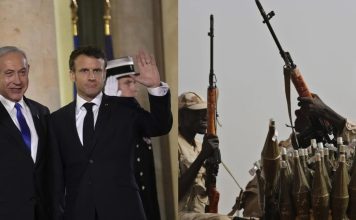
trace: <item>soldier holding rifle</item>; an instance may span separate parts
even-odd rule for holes
[[[208,35],[210,38],[210,63],[209,84],[207,92],[207,102],[200,96],[193,92],[185,92],[179,96],[179,134],[178,138],[179,156],[179,213],[180,219],[192,219],[197,220],[201,219],[220,220],[231,219],[234,217],[218,214],[218,204],[220,195],[216,186],[216,179],[221,159],[219,147],[219,143],[216,131],[217,119],[217,94],[216,77],[214,73],[213,60],[214,16],[210,14],[210,31]],[[202,144],[194,138],[198,134],[205,134]],[[229,214],[233,215],[234,211]]]
[[[188,220],[192,219],[197,220],[201,219],[218,220],[228,220],[233,218],[231,217],[215,213],[205,213],[205,209],[209,202],[205,181],[206,176],[205,161],[214,154],[214,149],[218,149],[219,143],[217,136],[205,136],[202,143],[195,139],[197,134],[205,134],[207,127],[207,104],[201,96],[193,92],[185,92],[179,96],[179,117],[178,115],[179,123],[178,145],[179,173],[179,218],[182,220]]]
[[[289,52],[284,51],[269,21],[276,14],[272,11],[266,14],[259,0],[255,0],[258,8],[263,18],[263,21],[267,26],[275,42],[281,56],[284,61],[285,90],[288,107],[288,111],[292,128],[292,133],[296,132],[297,140],[291,136],[291,139],[295,148],[302,147],[307,147],[310,143],[310,139],[315,138],[319,142],[327,142],[336,144],[336,136],[344,136],[344,140],[351,141],[356,135],[356,125],[348,121],[323,103],[319,97],[310,91],[300,71],[294,62]],[[298,97],[300,109],[295,112],[297,117],[294,128],[291,117],[290,96],[290,80],[291,80],[300,97]]]

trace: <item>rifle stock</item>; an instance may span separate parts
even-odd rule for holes
[[[290,70],[291,71],[290,74],[292,82],[297,92],[300,97],[312,97],[312,94],[309,89],[300,71],[296,66],[295,68]]]
[[[207,98],[207,119],[208,123],[207,128],[207,134],[210,135],[217,135],[216,130],[216,114],[217,96],[217,88],[214,86],[210,86],[208,87]]]

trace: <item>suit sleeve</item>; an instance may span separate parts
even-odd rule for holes
[[[149,95],[150,107],[150,112],[145,111],[142,109],[140,114],[139,121],[143,130],[143,134],[149,137],[161,136],[167,134],[170,130],[172,126],[173,120],[171,109],[170,92],[168,91],[166,95],[162,96],[157,96]]]

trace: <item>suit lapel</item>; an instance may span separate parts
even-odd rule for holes
[[[80,140],[78,132],[76,125],[76,100],[75,100],[69,105],[68,110],[68,114],[70,118],[69,119],[69,128],[72,130],[68,132],[72,132],[70,133],[74,134],[74,138],[77,143],[75,146],[79,146],[83,151],[83,146]]]
[[[16,147],[22,152],[27,155],[31,156],[27,149],[26,148],[25,144],[22,138],[21,132],[20,131],[15,124],[11,118],[11,117],[1,102],[0,103],[0,127],[4,126],[4,130],[5,134],[10,136],[13,137],[17,144],[14,144],[14,147]]]

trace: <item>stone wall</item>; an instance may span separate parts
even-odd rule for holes
[[[5,46],[9,45],[16,46],[24,50],[27,54],[30,66],[30,72],[29,76],[30,80],[29,88],[26,94],[27,97],[34,99],[49,107],[52,111],[57,109],[60,105],[57,72],[56,50],[55,37],[54,17],[53,2],[41,0],[0,0],[0,27],[1,31],[0,40],[0,46]]]

